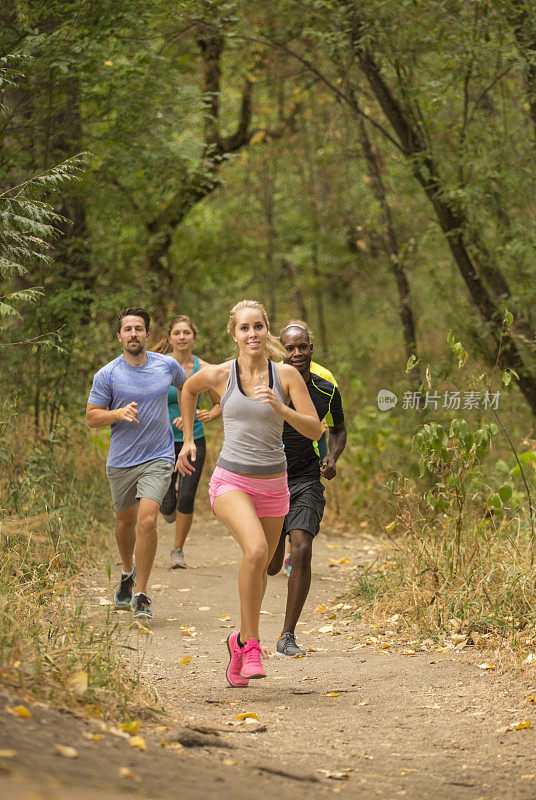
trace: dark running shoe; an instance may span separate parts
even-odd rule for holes
[[[150,607],[151,601],[144,593],[137,593],[132,600],[132,609],[134,618],[139,618],[152,619],[153,615]]]
[[[133,591],[135,583],[135,579],[136,571],[134,566],[132,575],[128,576],[122,575],[114,596],[114,600],[115,608],[121,610],[129,610],[130,608],[134,592]]]
[[[276,650],[280,655],[291,656],[305,656],[306,652],[297,645],[294,634],[289,632],[288,632],[281,635],[277,642]]]

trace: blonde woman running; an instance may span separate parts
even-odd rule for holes
[[[231,686],[247,686],[250,678],[265,678],[259,641],[259,617],[267,579],[267,570],[279,541],[283,520],[289,509],[286,462],[282,440],[283,425],[286,421],[303,435],[313,440],[320,439],[322,427],[302,377],[293,366],[274,363],[283,356],[281,346],[270,333],[267,315],[263,305],[257,301],[243,300],[231,309],[227,330],[238,346],[238,358],[219,365],[208,366],[189,378],[182,389],[182,407],[184,442],[177,463],[181,475],[190,475],[195,468],[196,454],[193,427],[196,399],[199,392],[211,389],[220,398],[224,428],[224,443],[209,486],[209,494],[214,514],[228,529],[240,546],[243,556],[238,579],[241,613],[240,631],[230,635],[227,640],[229,659],[226,676]]]
[[[194,473],[180,478],[177,485],[177,474],[173,474],[166,494],[159,509],[168,523],[175,523],[175,533],[174,546],[171,552],[171,569],[186,568],[186,563],[183,551],[184,544],[192,524],[194,513],[194,502],[206,455],[206,444],[203,423],[208,422],[219,416],[221,412],[216,396],[211,392],[213,406],[211,410],[199,409],[199,397],[197,404],[193,433],[197,451],[196,467]],[[200,358],[192,352],[198,333],[196,325],[191,318],[185,315],[178,315],[171,320],[167,335],[160,340],[154,349],[155,352],[171,355],[184,369],[188,377],[198,372],[201,367],[207,366],[207,362]],[[174,436],[175,458],[176,460],[183,444],[182,419],[177,390],[171,386],[168,395],[168,410]]]

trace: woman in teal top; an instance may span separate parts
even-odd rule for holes
[[[206,445],[203,422],[207,422],[222,414],[219,404],[214,394],[212,410],[200,409],[198,398],[194,431],[194,437],[197,448],[197,458],[194,471],[191,475],[183,476],[173,475],[169,488],[162,502],[160,510],[167,522],[175,522],[175,540],[171,555],[171,568],[185,568],[186,564],[183,550],[183,546],[193,521],[194,509],[194,502],[206,454]],[[197,329],[191,318],[185,315],[178,315],[171,321],[167,335],[155,346],[155,351],[172,355],[185,370],[189,377],[208,363],[193,354],[192,349],[197,337]],[[176,387],[171,387],[168,396],[168,410],[173,430],[175,445],[175,456],[177,457],[182,447],[183,440],[181,412]]]

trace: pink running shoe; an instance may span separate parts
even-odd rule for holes
[[[240,672],[241,678],[265,678],[266,674],[263,667],[261,658],[262,653],[259,641],[255,639],[248,639],[242,651],[242,667]]]
[[[237,642],[238,636],[238,632],[234,632],[227,637],[227,645],[230,657],[228,666],[226,672],[226,676],[229,684],[234,687],[246,687],[249,682],[248,678],[242,677],[240,673],[242,665],[242,657],[244,648],[240,647]]]

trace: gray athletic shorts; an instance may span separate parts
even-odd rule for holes
[[[324,488],[320,480],[298,482],[294,483],[291,478],[289,482],[290,500],[290,507],[283,524],[282,537],[289,535],[291,530],[302,530],[308,532],[314,537],[318,534],[323,515],[325,505]]]
[[[106,472],[110,485],[114,509],[119,512],[127,510],[143,497],[154,500],[160,504],[169,486],[170,481],[174,466],[173,462],[163,459],[155,459],[130,467],[106,467]]]

